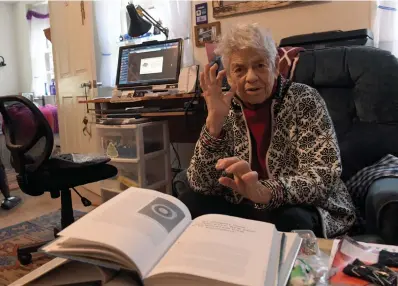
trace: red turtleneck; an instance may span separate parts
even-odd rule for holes
[[[269,97],[264,103],[249,106],[245,104],[243,109],[244,115],[250,132],[251,138],[251,142],[252,158],[251,164],[252,170],[257,171],[260,179],[268,179],[268,176],[266,162],[266,154],[270,144],[271,140],[272,131],[272,127],[271,108],[272,101]],[[276,91],[277,83],[275,80],[272,93],[273,95]]]

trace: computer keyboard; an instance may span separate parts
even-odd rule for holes
[[[157,113],[178,112],[185,112],[186,110],[183,108],[162,108],[162,109],[158,107],[151,107],[149,108],[143,108],[128,110],[121,110],[116,113],[116,112],[111,114],[107,113],[107,118],[129,118],[139,116],[140,114],[147,113]],[[191,111],[194,109],[188,109],[187,111]]]

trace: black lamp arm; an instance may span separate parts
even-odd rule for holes
[[[168,28],[163,27],[160,23],[153,18],[148,12],[139,5],[137,7],[137,11],[139,11],[141,12],[143,17],[148,21],[155,27],[161,31],[166,37],[168,40],[169,32]]]

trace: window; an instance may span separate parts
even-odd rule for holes
[[[38,96],[50,94],[50,85],[53,78],[54,80],[54,73],[52,51],[52,45],[46,38],[43,30],[50,27],[48,12],[48,4],[41,4],[39,5],[34,5],[27,13],[27,19],[29,20],[30,28],[30,49],[32,68],[32,91]]]
[[[94,8],[97,44],[97,69],[98,80],[102,82],[104,87],[113,88],[115,84],[118,55],[118,49],[120,45],[133,44],[138,44],[145,41],[156,40],[164,40],[165,36],[162,33],[158,35],[153,35],[153,26],[149,32],[149,35],[125,41],[125,36],[128,31],[128,20],[129,18],[126,7],[130,1],[127,0],[121,0],[117,1],[93,1]],[[180,38],[184,39],[182,66],[188,66],[193,64],[193,50],[191,36],[191,3],[187,1],[161,0],[135,0],[133,5],[139,5],[144,9],[155,19],[161,21],[163,26],[169,28],[169,39]],[[108,89],[99,89],[99,96],[108,96],[111,94],[100,94],[105,91],[109,93]],[[122,36],[124,41],[119,41]]]

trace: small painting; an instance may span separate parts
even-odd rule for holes
[[[283,7],[294,4],[302,1],[234,1],[212,0],[213,12],[213,17],[216,18],[227,17],[245,13],[253,12],[257,12],[263,10]]]
[[[212,43],[216,42],[221,33],[221,27],[220,22],[212,22],[212,23],[195,26],[195,38],[196,46],[199,47],[204,47],[206,42],[207,43]]]

